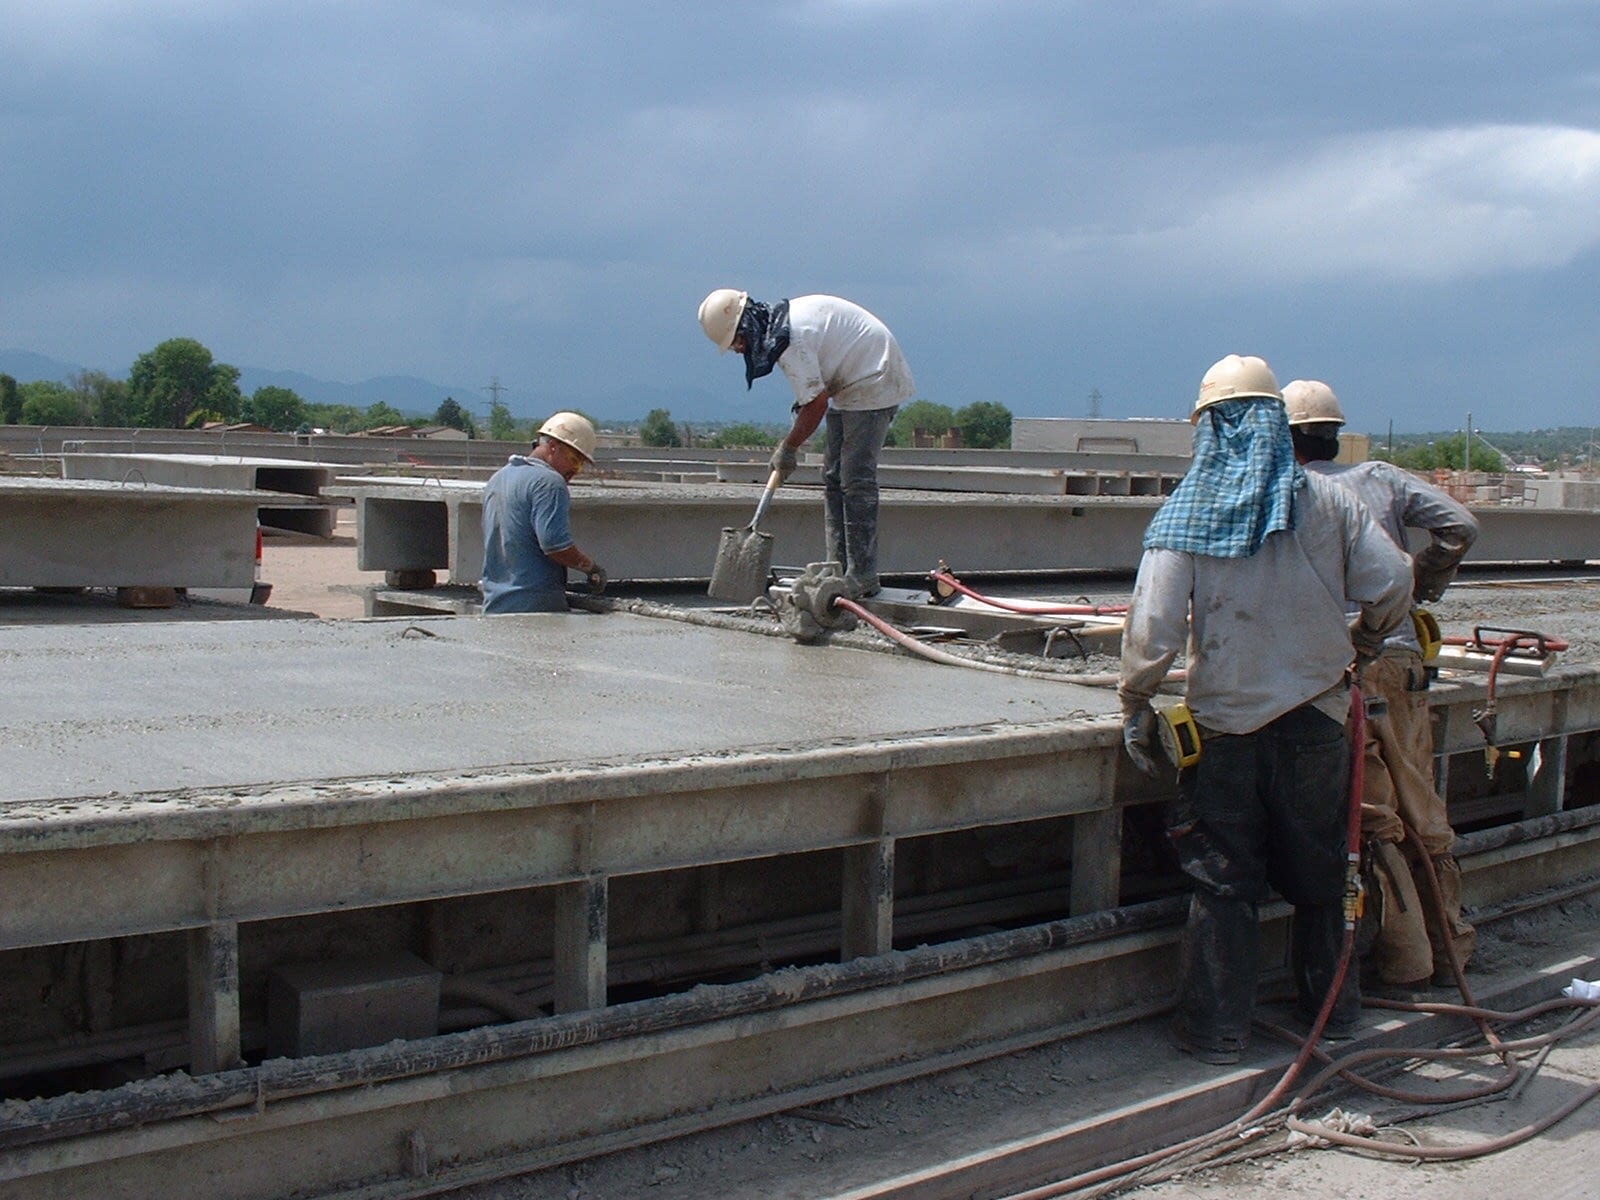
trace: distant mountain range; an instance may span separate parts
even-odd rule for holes
[[[743,391],[730,389],[729,396],[713,396],[704,392],[632,386],[611,394],[571,395],[506,401],[514,416],[523,419],[541,417],[559,408],[578,408],[602,421],[637,422],[655,408],[668,408],[676,421],[786,423],[788,415],[784,405],[760,406],[747,399]],[[354,383],[324,380],[296,371],[240,366],[240,390],[247,396],[263,386],[287,387],[312,404],[347,405],[363,410],[380,401],[408,415],[431,416],[446,398],[452,398],[481,419],[487,416],[489,400],[483,387],[442,385],[411,376],[381,376]],[[84,369],[97,369],[117,378],[126,377],[126,369],[88,368],[24,350],[0,349],[0,372],[23,382],[38,380],[64,381]]]

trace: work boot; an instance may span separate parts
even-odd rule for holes
[[[1175,1016],[1169,1027],[1169,1038],[1176,1049],[1205,1063],[1213,1065],[1231,1065],[1240,1062],[1245,1047],[1243,1042],[1230,1038],[1223,1038],[1212,1041],[1203,1041],[1191,1036],[1180,1017]]]
[[[1380,895],[1377,902],[1381,915],[1381,923],[1367,959],[1379,981],[1395,986],[1427,976],[1433,971],[1436,959],[1429,937],[1431,923],[1425,919],[1425,907],[1416,885],[1410,865],[1397,844],[1373,841],[1369,847]]]
[[[877,594],[882,590],[878,576],[874,574],[868,578],[857,578],[853,576],[847,576],[847,582],[850,598],[858,600],[868,598]]]
[[[1439,883],[1440,900],[1449,924],[1448,935],[1439,928],[1437,913],[1430,910],[1428,914],[1427,931],[1433,950],[1433,982],[1439,986],[1455,986],[1456,980],[1451,970],[1447,942],[1464,970],[1475,949],[1476,941],[1475,929],[1461,917],[1461,874],[1459,864],[1453,855],[1446,854],[1432,858],[1433,872]]]

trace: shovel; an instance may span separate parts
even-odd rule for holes
[[[756,528],[781,480],[780,474],[773,470],[750,524],[745,527],[726,527],[722,529],[718,550],[707,593],[712,598],[739,604],[746,604],[765,593],[771,563],[773,538],[771,534],[759,532]]]

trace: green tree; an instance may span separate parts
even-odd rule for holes
[[[954,423],[961,431],[965,446],[976,448],[1010,448],[1012,417],[1010,410],[1003,405],[993,402],[981,401],[966,405],[954,414]]]
[[[337,433],[350,433],[363,427],[364,414],[354,406],[342,404],[308,404],[306,408],[306,420],[310,425]]]
[[[256,389],[244,406],[243,414],[246,419],[277,431],[291,431],[299,428],[308,421],[308,408],[303,398],[292,389],[269,385]]]
[[[642,443],[647,446],[670,447],[678,447],[682,445],[682,439],[668,409],[654,409],[649,412],[640,428],[640,435]]]
[[[87,416],[80,395],[65,384],[57,381],[33,381],[19,386],[21,400],[20,413],[22,424],[69,426],[83,424]]]
[[[22,402],[18,384],[15,378],[7,374],[0,374],[0,422],[7,424],[18,424],[21,418],[21,406]]]
[[[713,448],[763,448],[775,446],[780,435],[771,430],[749,423],[736,423],[717,430],[709,439],[706,444]]]
[[[470,437],[475,437],[477,432],[471,414],[452,397],[447,397],[440,405],[434,416],[434,423],[463,431]]]
[[[386,402],[378,401],[368,406],[357,428],[372,429],[386,426],[403,425],[408,423],[406,417]]]
[[[240,371],[231,365],[215,362],[209,349],[192,338],[174,338],[139,356],[130,372],[128,402],[134,422],[145,427],[182,428],[210,415],[227,421],[237,418],[243,406],[243,398],[238,385]]]
[[[121,427],[129,424],[129,390],[127,382],[115,379],[101,371],[81,371],[70,375],[67,382],[79,396],[88,420],[93,424],[104,427]]]
[[[495,399],[491,403],[488,421],[489,435],[491,439],[501,441],[520,440],[521,434],[519,424],[505,403]]]
[[[909,447],[914,445],[913,431],[920,428],[940,436],[957,424],[954,412],[947,406],[926,400],[915,400],[899,408],[891,427],[891,442],[896,447]]]

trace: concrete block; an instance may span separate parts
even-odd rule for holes
[[[330,1053],[383,1044],[392,1040],[428,1037],[437,1035],[441,973],[410,953],[399,952],[356,959],[285,965],[275,969],[269,977],[268,1014],[268,1055],[294,1057]]]

